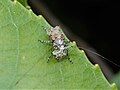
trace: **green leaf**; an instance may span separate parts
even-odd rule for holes
[[[42,16],[37,16],[30,11],[32,10],[28,10],[19,3],[20,2],[14,1],[15,2],[8,0],[0,0],[0,89],[53,89],[80,89],[80,90],[84,89],[95,90],[117,90],[116,85],[114,84],[110,85],[102,73],[98,65],[92,65],[87,58],[84,52],[79,50],[74,42],[69,44],[73,46],[74,47],[69,48],[69,52],[68,54],[73,63],[74,64],[70,63],[67,57],[60,62],[58,62],[53,56],[47,64],[48,58],[51,54],[52,50],[51,51],[52,45],[49,45],[38,42],[38,40],[49,40],[49,36],[47,35],[46,30],[49,30],[51,27]]]
[[[114,76],[114,77],[111,81],[111,82],[115,82],[117,85],[119,90],[120,90],[120,71],[118,74]]]
[[[29,0],[16,0],[19,2],[24,6],[26,6],[24,7],[28,6],[27,1]],[[14,1],[15,0],[13,0],[13,1]]]

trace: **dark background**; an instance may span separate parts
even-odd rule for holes
[[[49,8],[49,9],[65,26],[69,27],[72,32],[76,35],[83,39],[84,41],[88,43],[102,55],[107,58],[111,61],[115,62],[118,65],[120,65],[120,45],[119,41],[120,35],[119,31],[120,29],[120,3],[115,1],[115,0],[110,1],[108,0],[69,0],[70,1],[62,0],[36,0],[42,2]],[[118,72],[120,69],[120,67],[118,67],[115,65],[106,61],[106,62],[112,69],[114,73]],[[29,4],[32,8],[34,12],[38,15],[40,11],[39,11],[34,7],[33,7],[31,3],[34,1],[35,2],[34,0],[29,0]]]

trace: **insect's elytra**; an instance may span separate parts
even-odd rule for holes
[[[50,41],[51,39],[53,49],[52,54],[55,58],[59,61],[65,57],[68,56],[68,44],[69,43],[65,42],[65,38],[63,34],[60,30],[61,30],[60,26],[56,26],[56,27],[53,28],[53,26],[49,31],[48,29],[47,33],[49,36]],[[41,41],[44,42],[46,43],[46,41]]]

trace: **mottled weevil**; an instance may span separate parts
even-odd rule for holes
[[[53,57],[54,55],[57,60],[58,61],[59,61],[65,57],[68,56],[68,46],[69,48],[67,41],[66,43],[65,38],[63,34],[60,30],[60,28],[61,27],[57,26],[53,28],[51,28],[51,29],[47,31],[47,35],[48,34],[52,44],[53,49],[52,53]],[[46,43],[48,42],[41,40],[43,41],[39,40],[38,41]],[[72,61],[71,62],[69,56],[68,59],[71,63]],[[49,60],[49,59],[51,56],[48,58],[48,62]]]

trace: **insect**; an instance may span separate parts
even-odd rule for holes
[[[65,38],[63,34],[60,30],[60,27],[58,26],[55,27],[50,29],[47,33],[48,34],[52,44],[53,49],[52,53],[53,57],[54,55],[57,60],[58,61],[59,61],[65,57],[68,56],[68,48],[69,48],[68,44],[65,40]],[[37,41],[44,42],[46,43],[47,42],[39,40]],[[69,57],[68,59],[71,63],[72,61],[71,62]],[[51,56],[48,58],[48,62],[49,60],[49,59]]]
[[[70,46],[67,44],[71,42],[68,41],[65,41],[65,38],[62,32],[60,32],[60,27],[58,26],[55,27],[50,29],[47,33],[48,34],[51,41],[47,41],[39,40],[38,41],[42,43],[51,43],[53,48],[52,55],[55,56],[56,60],[59,61],[65,57],[70,55],[68,55],[68,48],[72,46]],[[98,56],[99,56],[108,61],[119,67],[120,67],[120,66],[106,58],[99,54],[89,49],[82,47],[79,48],[82,49],[86,51],[90,52]],[[24,76],[34,67],[37,63],[33,65],[30,69],[26,71],[22,77],[14,84],[17,85]],[[69,56],[68,58],[68,60],[72,63],[74,63],[70,60]],[[48,60],[48,62],[50,58],[49,56]],[[39,63],[39,60],[38,61]]]
[[[68,55],[68,48],[72,46],[70,46],[67,44],[71,42],[67,41],[66,43],[65,38],[63,34],[60,30],[61,28],[59,26],[55,26],[57,27],[51,28],[51,29],[47,31],[47,35],[48,34],[51,41],[51,42],[48,41],[48,42],[47,41],[37,40],[43,43],[47,43],[52,43],[52,45],[53,49],[52,54],[48,59],[49,62],[49,60],[52,55],[55,56],[56,60],[59,61],[63,59],[65,57],[70,55]],[[99,54],[93,51],[83,47],[79,47],[79,48],[89,52],[98,56],[99,56],[105,60],[109,61],[110,62],[119,67],[120,67],[120,66],[106,58]],[[68,58],[68,60],[73,63],[70,59],[69,56]]]

